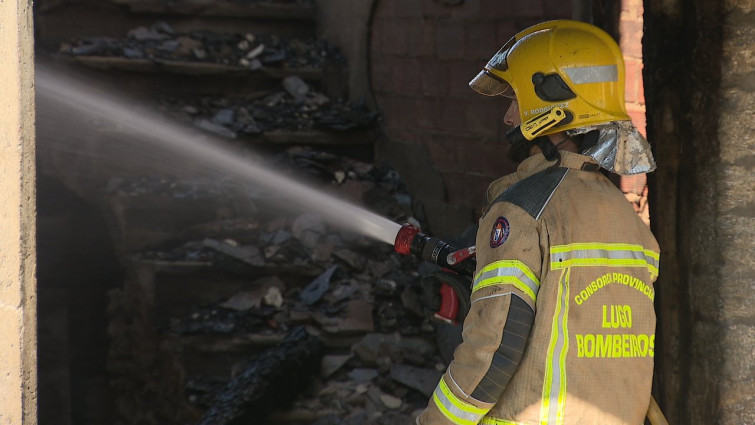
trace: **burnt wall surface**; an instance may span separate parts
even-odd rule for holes
[[[661,396],[660,402],[671,423],[700,424],[742,424],[755,422],[755,397],[752,390],[755,374],[751,360],[755,345],[754,314],[748,306],[753,296],[753,234],[755,215],[752,202],[753,130],[753,57],[755,18],[752,2],[716,1],[645,1],[644,73],[648,116],[648,138],[654,142],[659,167],[650,180],[651,223],[661,245],[661,271],[658,282],[659,344],[656,380]]]
[[[376,145],[378,157],[392,163],[405,178],[410,190],[426,210],[431,232],[439,236],[458,234],[466,227],[476,221],[484,191],[491,181],[514,170],[514,166],[506,157],[507,142],[504,134],[509,128],[501,121],[509,102],[478,95],[466,85],[501,46],[518,31],[542,20],[573,17],[572,1],[543,0],[525,1],[489,1],[485,0],[408,2],[397,0],[378,0],[373,11],[370,40],[370,74],[372,90],[378,107],[383,113],[383,124],[387,139]]]
[[[106,308],[108,303],[106,291],[121,285],[123,281],[123,273],[117,259],[104,221],[97,209],[72,193],[59,182],[47,176],[38,176],[37,255],[39,353],[38,357],[39,379],[39,424],[105,423],[112,422],[110,414],[112,396],[108,383],[106,363],[108,346]]]

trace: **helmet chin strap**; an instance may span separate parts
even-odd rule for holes
[[[542,153],[548,161],[560,160],[560,155],[557,146],[552,143],[548,137],[544,136],[543,137],[539,137],[532,141],[534,144],[539,147]]]
[[[520,163],[530,156],[530,149],[532,145],[538,146],[545,157],[547,161],[560,160],[560,156],[557,146],[553,144],[547,136],[540,136],[530,141],[523,137],[520,132],[516,131],[518,127],[506,133],[510,143],[510,147],[508,153],[510,159],[517,164]]]
[[[547,136],[537,136],[545,131],[550,129],[567,119],[567,115],[561,107],[555,107],[550,110],[543,113],[515,127],[507,133],[507,137],[510,143],[509,155],[511,159],[517,163],[520,163],[529,156],[530,141],[540,148],[545,157],[549,161],[557,160],[560,164],[560,155],[556,146],[554,146]]]

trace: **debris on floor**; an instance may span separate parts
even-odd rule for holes
[[[85,37],[61,44],[58,52],[78,57],[106,57],[123,59],[212,63],[253,71],[259,70],[265,67],[299,69],[322,69],[325,61],[344,62],[344,58],[338,48],[325,40],[312,38],[300,39],[283,37],[271,34],[227,34],[204,30],[196,30],[184,33],[176,31],[164,21],[158,21],[152,25],[133,28],[122,38],[100,37]]]
[[[113,385],[120,390],[119,410],[129,423],[159,424],[174,423],[405,424],[426,404],[446,365],[436,343],[436,324],[416,312],[417,284],[436,267],[395,253],[392,246],[339,228],[313,212],[269,208],[272,193],[247,191],[252,205],[214,217],[206,212],[220,211],[224,193],[237,197],[238,189],[223,188],[223,183],[181,184],[143,180],[123,180],[113,187],[114,204],[132,206],[116,221],[138,232],[135,226],[144,225],[155,235],[161,234],[161,222],[139,223],[140,198],[156,195],[172,199],[176,193],[195,198],[198,203],[215,206],[183,223],[184,231],[175,228],[165,234],[191,236],[185,240],[170,238],[134,248],[129,267],[131,277],[123,289],[111,292],[111,339],[110,367],[116,377]],[[339,156],[297,146],[272,159],[278,169],[309,175],[313,181],[328,184],[336,193],[399,223],[412,220],[411,200],[395,171]],[[287,345],[292,333],[309,342],[296,345],[303,354]],[[248,421],[250,411],[262,416],[263,410],[271,416]],[[172,217],[162,217],[168,225],[176,225]],[[275,395],[273,402],[264,397]]]
[[[305,82],[297,77],[286,77],[281,84],[281,89],[277,91],[254,93],[240,97],[216,97],[209,96],[193,99],[161,99],[161,108],[171,115],[184,122],[193,122],[196,126],[221,136],[230,138],[258,136],[266,132],[280,130],[304,132],[313,131],[341,132],[358,129],[367,129],[377,122],[378,113],[369,109],[363,101],[352,103],[337,99],[331,99],[309,87]],[[301,86],[294,94],[284,89],[286,82],[296,78]]]

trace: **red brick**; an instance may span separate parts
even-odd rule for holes
[[[369,42],[370,42],[370,51],[373,56],[379,55],[383,54],[383,45],[382,40],[380,36],[385,30],[386,25],[388,20],[375,17],[372,22],[370,31],[371,35]]]
[[[434,56],[436,44],[435,41],[435,26],[432,21],[424,19],[414,19],[409,21],[406,29],[407,39],[406,41],[409,54],[420,57],[429,56]]]
[[[515,172],[518,165],[509,159],[508,153],[510,146],[508,139],[502,137],[499,139],[494,141],[492,145],[495,149],[495,158],[498,164],[493,175],[496,178]],[[487,147],[490,143],[486,143]]]
[[[642,72],[643,64],[641,60],[630,58],[625,59],[625,67],[626,71],[625,76],[625,99],[627,103],[640,103],[640,92],[642,85]]]
[[[496,35],[496,22],[474,21],[465,23],[465,30],[466,34],[465,41],[465,57],[471,59],[484,59],[487,61],[500,47]]]
[[[481,9],[481,0],[464,0],[460,5],[451,7],[451,19],[468,19],[470,18],[477,22],[480,22],[480,17],[485,15],[485,11]]]
[[[444,99],[434,98],[424,98],[416,100],[416,105],[417,121],[414,125],[418,128],[433,130],[437,128],[437,124],[443,107]]]
[[[401,108],[393,109],[392,114],[400,115],[400,117],[395,117],[395,129],[402,132],[411,131],[418,132],[427,129],[432,129],[432,122],[430,118],[433,112],[430,106],[426,105],[422,99],[414,98],[405,98],[399,103]]]
[[[515,20],[507,20],[496,22],[496,45],[488,55],[486,61],[492,57],[511,37],[515,36],[518,31]]]
[[[407,38],[408,34],[406,24],[400,20],[393,20],[388,23],[390,24],[383,25],[379,33],[373,32],[373,37],[377,36],[381,38],[381,52],[386,54],[401,55],[407,55]]]
[[[626,56],[637,58],[642,58],[642,47],[643,25],[642,21],[621,21],[620,24],[620,45],[623,53]]]
[[[477,154],[480,150],[483,144],[481,138],[473,135],[469,135],[461,133],[458,133],[453,136],[454,145],[458,147],[456,154],[457,155],[456,159],[457,163],[464,164],[466,165],[461,168],[467,171],[477,173],[479,172],[478,167]]]
[[[461,60],[459,61],[450,61],[446,62],[450,72],[448,93],[455,96],[480,96],[468,86],[469,81],[477,75],[483,68],[486,62],[487,61],[479,61]]]
[[[389,88],[397,92],[406,94],[409,93],[422,93],[420,77],[421,72],[419,68],[420,59],[395,57],[393,58],[386,58],[391,70],[390,75],[391,75]]]
[[[392,141],[407,144],[418,144],[421,137],[423,133],[412,130],[403,131],[396,129],[386,129],[386,132]]]
[[[421,0],[424,17],[449,17],[452,11],[450,7],[442,4],[437,0]],[[410,1],[417,2],[417,0],[408,0]],[[406,0],[400,0],[403,1],[408,1]]]
[[[437,136],[426,140],[422,143],[426,148],[435,166],[439,169],[445,171],[454,171],[458,170],[457,144],[450,136]]]
[[[495,109],[489,107],[479,99],[473,98],[460,98],[456,99],[446,99],[442,102],[441,115],[437,117],[437,121],[435,127],[440,130],[461,134],[466,134],[470,132],[482,132],[489,131],[494,125]]]
[[[545,19],[543,16],[535,17],[521,17],[521,18],[517,16],[515,20],[515,30],[516,28],[515,34],[534,25],[541,23]]]
[[[437,128],[441,130],[462,133],[467,127],[466,116],[467,110],[470,106],[469,102],[461,99],[444,99],[440,112],[441,113],[436,124]]]
[[[638,130],[641,134],[646,135],[646,114],[644,110],[637,109],[632,107],[632,105],[628,105],[628,111],[627,111],[633,123]]]
[[[481,7],[481,18],[486,18],[492,20],[509,19],[513,19],[515,15],[515,8],[516,0],[481,0],[480,9]]]
[[[545,0],[544,11],[544,16],[546,16],[550,19],[567,18],[571,18],[572,14],[573,1],[565,0]]]
[[[624,176],[620,177],[620,188],[623,193],[629,193],[642,194],[646,186],[647,179],[646,178],[646,174],[638,174],[640,175]]]
[[[382,0],[377,3],[374,13],[374,19],[383,18],[395,18],[397,9],[403,2],[403,0]]]
[[[446,20],[437,23],[436,32],[436,56],[441,59],[459,59],[464,57],[465,38],[464,29],[460,23]]]
[[[426,94],[437,95],[446,95],[449,93],[450,79],[450,69],[445,62],[433,59],[421,59],[419,62],[421,86],[422,92]]]
[[[451,172],[449,173],[442,173],[444,182],[446,186],[448,202],[455,205],[469,205],[467,206],[479,205],[482,203],[485,191],[493,179],[491,176],[467,173],[457,173]]]
[[[643,16],[643,11],[644,9],[642,0],[622,0],[621,9],[622,15],[634,20],[642,20]]]
[[[536,18],[541,19],[545,13],[544,3],[543,0],[515,0],[513,6],[516,17],[521,18]]]
[[[387,132],[391,135],[404,132],[408,128],[415,128],[418,117],[416,105],[414,99],[408,98],[402,98],[388,94],[376,93],[376,100],[379,110],[383,111],[383,124]]]
[[[469,100],[464,109],[465,119],[464,129],[468,131],[496,132],[498,128],[499,116],[498,112],[497,99],[479,95]]]
[[[468,148],[459,152],[458,162],[462,165],[462,170],[468,170],[472,172],[493,176],[500,176],[506,174],[511,171],[513,167],[507,157],[507,143],[499,142],[493,143],[480,143],[476,144],[468,143]]]
[[[391,67],[386,65],[390,57],[383,55],[377,55],[373,50],[373,60],[370,64],[370,75],[371,79],[370,83],[373,91],[385,91],[390,89],[391,81],[390,82],[391,74]]]
[[[638,98],[637,100],[640,105],[645,105],[644,86],[644,79],[641,78],[639,82],[638,93]]]
[[[424,14],[423,7],[422,3],[415,1],[405,1],[401,0],[403,1],[399,1],[399,5],[396,6],[396,16],[400,18],[421,18]]]

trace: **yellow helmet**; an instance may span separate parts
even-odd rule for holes
[[[615,121],[631,120],[625,110],[624,96],[625,72],[623,58],[618,45],[606,32],[590,24],[568,20],[554,20],[537,24],[518,33],[503,46],[489,61],[485,67],[469,84],[475,91],[488,96],[502,95],[516,97],[519,105],[522,133],[527,140],[553,133]]]

